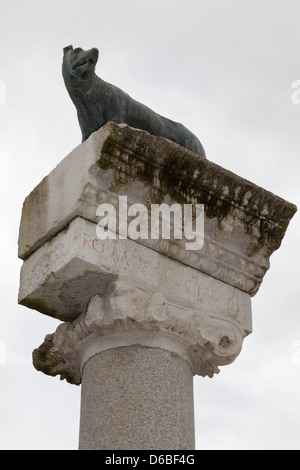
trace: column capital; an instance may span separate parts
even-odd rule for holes
[[[80,384],[84,365],[90,357],[106,349],[137,344],[149,347],[158,347],[179,355],[190,363],[194,374],[211,377],[220,370],[218,366],[230,364],[240,352],[245,334],[233,311],[225,318],[220,315],[209,315],[185,299],[179,303],[178,298],[166,297],[162,291],[152,291],[150,286],[132,281],[129,276],[121,276],[108,283],[102,292],[92,297],[84,314],[74,321],[60,324],[53,335],[47,335],[43,344],[33,352],[34,367],[50,375],[59,375],[71,383]]]

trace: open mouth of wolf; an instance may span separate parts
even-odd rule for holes
[[[72,70],[75,71],[77,69],[91,65],[94,65],[95,63],[94,59],[90,58],[86,58],[84,59],[78,60],[73,63],[72,66]]]

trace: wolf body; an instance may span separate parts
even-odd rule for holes
[[[94,48],[86,51],[80,48],[75,49],[71,46],[66,46],[64,52],[62,71],[65,84],[71,98],[77,110],[78,119],[82,134],[82,142],[86,140],[92,133],[110,121],[146,131],[155,136],[169,139],[199,155],[205,157],[205,152],[202,145],[196,136],[184,126],[160,115],[141,103],[132,98],[118,87],[106,82],[96,75],[95,69],[99,54],[98,49]]]

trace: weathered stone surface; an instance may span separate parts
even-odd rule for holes
[[[175,450],[194,449],[194,415],[193,392],[193,375],[189,364],[178,356],[160,348],[148,348],[136,345],[131,347],[122,347],[108,350],[94,356],[89,360],[85,367],[82,388],[82,399],[80,423],[79,450],[139,449],[146,450]]]
[[[108,284],[118,276],[130,276],[134,283],[149,286],[152,292],[161,291],[165,295],[194,306],[198,309],[204,308],[212,314],[231,315],[238,317],[245,331],[250,332],[252,324],[248,322],[249,312],[249,295],[180,262],[170,259],[151,249],[129,239],[99,240],[96,234],[96,224],[79,217],[73,220],[67,228],[37,250],[24,262],[21,271],[19,298],[20,303],[62,320],[72,321],[85,312],[87,304],[92,296],[106,289]]]
[[[49,364],[54,364],[51,373],[60,374],[76,384],[81,382],[81,367],[78,362],[96,336],[100,338],[100,349],[108,335],[118,333],[118,344],[128,345],[137,340],[146,346],[155,345],[170,350],[169,336],[175,335],[183,346],[178,353],[191,362],[194,374],[211,376],[218,371],[218,366],[230,363],[240,352],[243,338],[251,332],[251,307],[249,294],[171,259],[129,239],[100,241],[96,236],[96,225],[79,217],[71,222],[67,229],[42,246],[24,262],[21,273],[20,303],[67,322],[59,326],[53,336],[48,336],[41,348],[41,358],[35,350],[35,365],[39,370],[44,356],[46,365],[44,372],[49,374]],[[151,343],[141,334],[139,330],[150,331]],[[153,339],[152,329],[160,333],[159,338]],[[124,337],[127,330],[134,330],[133,336]],[[99,351],[99,346],[93,347],[91,355]]]
[[[19,256],[25,260],[22,268],[19,296],[20,303],[67,322],[59,327],[34,354],[35,366],[48,374],[59,374],[71,382],[80,383],[82,374],[82,361],[101,350],[105,335],[110,335],[106,348],[116,344],[111,332],[117,333],[119,344],[126,346],[135,339],[129,335],[121,339],[120,333],[131,329],[144,346],[154,345],[171,350],[176,342],[177,353],[190,362],[194,373],[211,376],[218,371],[218,365],[231,363],[240,351],[243,338],[252,331],[250,297],[256,293],[269,266],[269,258],[272,252],[279,247],[289,221],[296,210],[295,206],[239,177],[165,139],[160,139],[129,127],[109,123],[66,157],[33,191],[24,202],[19,239]],[[148,206],[153,203],[204,204],[204,244],[201,250],[190,251],[185,248],[185,240],[121,239],[101,241],[96,235],[97,210],[98,204],[109,203],[116,207],[120,195],[127,196],[128,204],[140,203]],[[153,327],[160,333],[154,337],[143,335],[140,330],[149,332]],[[94,336],[101,338],[100,342],[94,342]],[[170,331],[173,339],[169,341]]]
[[[256,293],[269,266],[269,256],[279,247],[289,222],[296,210],[295,206],[265,190],[165,139],[160,139],[129,127],[108,123],[72,152],[37,186],[24,202],[19,239],[19,256],[24,260],[46,241],[63,229],[77,215],[94,222],[99,221],[95,211],[100,203],[110,203],[116,205],[120,194],[128,196],[128,204],[138,203],[147,204],[167,202],[205,204],[205,243],[200,251],[186,251],[185,240],[136,240],[157,251],[245,291],[252,295]]]

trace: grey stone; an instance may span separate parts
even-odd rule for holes
[[[167,351],[157,348],[148,348],[137,345],[128,347],[122,347],[104,351],[94,356],[86,363],[83,374],[79,446],[81,450],[109,449],[120,450],[124,449],[147,450],[175,450],[194,449],[193,375],[189,363],[178,356]]]

